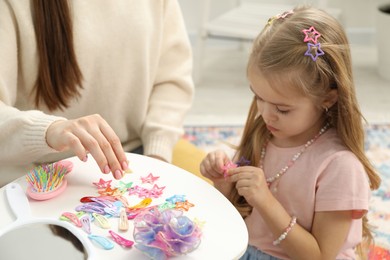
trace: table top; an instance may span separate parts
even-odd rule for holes
[[[34,218],[50,218],[57,219],[65,212],[76,212],[75,207],[81,204],[80,199],[86,196],[98,196],[97,189],[93,182],[98,183],[100,179],[111,181],[111,185],[117,184],[121,181],[125,183],[133,182],[132,186],[139,185],[149,185],[149,183],[143,184],[141,177],[147,177],[151,172],[154,177],[159,177],[154,183],[160,187],[164,187],[163,192],[159,198],[153,198],[152,205],[158,205],[164,203],[166,199],[174,195],[185,195],[186,200],[195,205],[187,211],[183,211],[185,216],[202,222],[202,233],[201,242],[198,248],[188,254],[177,257],[174,259],[238,259],[244,252],[248,243],[248,233],[244,222],[238,212],[224,196],[210,184],[196,176],[171,164],[145,156],[128,153],[129,167],[132,172],[126,174],[120,181],[113,178],[111,174],[106,175],[101,173],[95,161],[91,158],[85,163],[74,157],[67,159],[74,164],[73,170],[66,176],[68,184],[66,190],[60,195],[49,200],[41,201],[36,201],[29,198],[31,213]],[[97,247],[93,247],[95,258],[100,259],[109,259],[113,257],[117,259],[149,259],[137,248],[125,249],[116,244],[112,250],[107,250]],[[0,215],[0,229],[12,224],[15,220],[5,195],[5,190],[3,186],[0,190],[0,207],[3,211]],[[124,233],[117,230],[118,219],[110,218],[114,231],[128,239],[133,240],[133,221],[129,219],[129,230]],[[92,224],[92,233],[108,237],[108,231]],[[126,195],[131,206],[139,203],[142,199],[134,195]],[[21,185],[25,192],[27,186],[26,178],[19,178],[14,182]],[[88,234],[82,231],[81,235],[87,238]]]

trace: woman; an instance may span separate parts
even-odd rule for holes
[[[192,63],[190,46],[178,3],[174,0],[154,1],[88,1],[0,0],[0,163],[1,167],[0,186],[24,173],[35,163],[52,162],[74,155],[85,161],[88,154],[94,157],[103,173],[112,173],[116,179],[121,178],[127,167],[125,152],[136,151],[170,162],[172,155],[172,149],[182,132],[183,117],[191,104],[194,90],[191,77]]]

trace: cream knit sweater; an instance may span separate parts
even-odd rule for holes
[[[182,133],[182,125],[184,117],[192,102],[194,88],[191,77],[192,64],[191,51],[179,5],[176,0],[70,0],[71,6],[76,54],[83,76],[83,87],[80,98],[73,100],[69,109],[50,112],[45,106],[35,107],[33,89],[37,74],[37,51],[30,5],[30,0],[0,0],[0,186],[10,180],[20,176],[33,163],[48,162],[72,156],[72,154],[59,153],[50,148],[45,141],[45,132],[51,123],[62,118],[72,119],[92,114],[100,114],[110,125],[119,137],[125,150],[129,151],[143,144],[145,154],[159,155],[170,162],[173,147]]]

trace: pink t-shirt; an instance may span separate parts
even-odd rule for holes
[[[297,223],[307,230],[311,230],[315,211],[355,210],[367,211],[371,192],[368,179],[363,166],[354,154],[345,148],[334,129],[330,129],[308,148],[288,171],[280,178],[274,195],[290,215],[297,217]],[[279,246],[271,245],[276,238],[270,231],[259,213],[254,209],[251,215],[245,219],[246,224],[249,231],[249,244],[256,247],[262,251],[282,259],[289,259]],[[270,142],[267,147],[264,162],[264,170],[266,177],[273,177],[302,147],[284,148],[277,147]],[[362,221],[359,215],[352,223],[348,236],[337,259],[355,259],[354,247],[362,241]],[[274,184],[269,188],[273,189]]]

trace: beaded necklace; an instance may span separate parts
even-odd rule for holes
[[[329,127],[329,123],[326,123],[326,125],[320,129],[320,131],[302,147],[300,151],[291,158],[287,165],[280,169],[278,173],[271,177],[265,179],[268,185],[268,187],[270,187],[272,183],[273,183],[285,174],[289,168],[293,166],[295,162],[303,153],[306,149],[310,146],[323,134],[327,131]],[[266,148],[270,139],[270,137],[265,143],[261,151],[260,164],[260,168],[263,169],[263,165],[266,152]],[[275,191],[277,190],[275,186]]]

